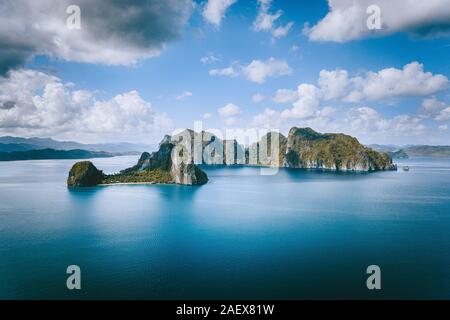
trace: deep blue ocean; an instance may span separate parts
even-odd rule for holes
[[[223,299],[336,298],[450,298],[450,159],[415,158],[396,162],[410,166],[410,171],[364,173],[339,173],[283,169],[275,176],[261,176],[259,168],[241,167],[217,167],[205,169],[210,179],[209,184],[199,187],[164,185],[120,185],[71,190],[66,187],[67,173],[75,160],[56,160],[0,162],[0,298],[64,299],[85,298]],[[138,157],[127,156],[92,160],[97,167],[109,173],[135,164]],[[74,264],[81,267],[82,290],[66,290],[66,267]],[[366,288],[366,267],[373,264],[381,267],[381,290],[371,291]]]

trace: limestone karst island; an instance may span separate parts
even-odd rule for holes
[[[222,140],[210,133],[204,131],[197,133],[191,130],[186,130],[174,136],[165,136],[159,146],[159,150],[151,154],[144,152],[135,166],[121,171],[120,173],[108,175],[99,170],[90,161],[75,162],[69,173],[67,183],[69,187],[87,187],[101,185],[131,183],[201,185],[208,183],[208,178],[206,174],[196,163],[204,165],[240,165],[269,166],[304,169],[317,169],[339,171],[357,171],[370,172],[384,170],[397,170],[396,166],[388,153],[381,153],[364,146],[355,138],[344,134],[327,133],[321,134],[309,128],[294,128],[289,131],[288,138],[280,133],[270,132],[248,148],[244,148],[235,140]],[[195,152],[195,141],[199,141],[200,159]]]

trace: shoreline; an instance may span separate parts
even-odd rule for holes
[[[116,183],[104,183],[96,185],[98,186],[103,186],[120,185],[151,185],[160,184],[164,184],[166,183],[148,182],[118,182]]]

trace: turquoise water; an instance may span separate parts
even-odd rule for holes
[[[276,176],[260,176],[258,168],[206,168],[211,182],[201,187],[191,187],[160,185],[123,185],[72,190],[66,189],[65,178],[74,160],[0,162],[0,298],[187,298],[191,299],[244,298],[450,298],[450,159],[413,159],[402,161],[410,166],[411,171],[385,172],[367,174],[319,172],[283,169]],[[132,165],[138,157],[117,157],[93,160],[98,167],[110,172]],[[380,265],[382,274],[382,291],[369,291],[366,287],[366,267],[372,264]],[[82,291],[66,290],[66,267],[72,264],[79,265],[82,271]]]

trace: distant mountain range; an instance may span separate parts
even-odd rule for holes
[[[450,146],[441,146],[419,145],[400,146],[392,145],[383,145],[373,144],[368,146],[377,151],[382,152],[386,152],[390,154],[394,158],[422,157],[450,157]]]
[[[119,155],[134,154],[140,154],[143,152],[150,152],[157,149],[157,144],[114,143],[92,144],[84,144],[72,141],[60,141],[49,138],[25,138],[8,136],[0,137],[0,161],[22,160],[33,159],[85,159],[99,157],[110,157]],[[423,156],[434,157],[450,157],[450,146],[411,145],[405,146],[372,144],[367,146],[378,152],[386,152],[393,158],[403,158]]]
[[[103,152],[99,152],[83,150],[65,150],[43,149],[38,150],[21,151],[5,152],[0,152],[0,161],[7,161],[30,160],[57,159],[81,159],[98,158],[113,157],[114,155],[110,153]]]
[[[84,144],[71,141],[59,141],[49,138],[25,138],[8,136],[0,137],[0,161],[26,160],[39,159],[84,159],[100,157],[110,157],[119,155],[134,154],[140,154],[145,151],[151,151],[155,149],[156,145],[137,144],[129,143],[116,143],[94,144]]]
[[[59,141],[49,138],[25,138],[8,136],[0,137],[0,152],[23,151],[49,148],[57,150],[70,150],[79,149],[91,151],[100,151],[112,153],[135,153],[139,154],[145,151],[151,151],[155,149],[156,145],[125,143],[115,143],[93,144],[86,144],[70,141]]]

